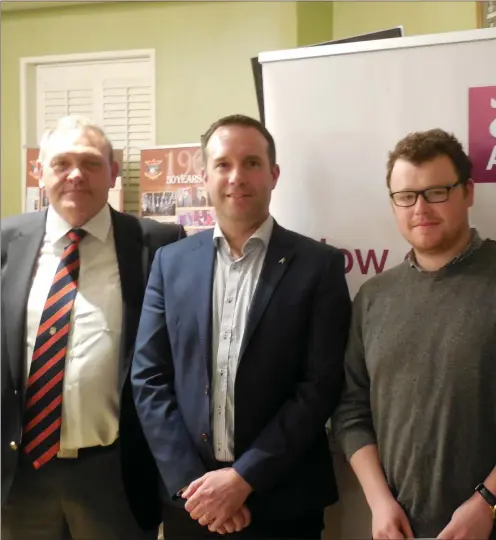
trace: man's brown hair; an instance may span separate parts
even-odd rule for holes
[[[389,153],[387,165],[387,185],[390,189],[391,174],[395,163],[399,158],[405,160],[415,165],[419,165],[441,156],[447,156],[452,162],[457,173],[458,179],[462,185],[466,185],[471,179],[472,168],[472,164],[468,156],[464,151],[462,145],[453,134],[450,134],[441,129],[432,129],[427,131],[410,133],[397,143],[393,151]]]
[[[211,137],[218,128],[233,125],[245,127],[250,127],[255,129],[264,136],[268,144],[268,154],[270,166],[272,167],[276,165],[276,152],[274,139],[270,133],[262,123],[255,119],[241,114],[236,114],[223,117],[212,124],[201,138],[201,145],[204,164],[207,162],[207,152],[206,148]]]

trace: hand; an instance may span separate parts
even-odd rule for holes
[[[203,517],[202,523],[208,524],[209,531],[216,531],[238,512],[253,489],[232,467],[209,472],[189,485],[182,495],[187,501],[184,508],[189,512],[192,519],[199,520]]]
[[[391,498],[381,501],[372,508],[372,531],[373,539],[389,539],[393,540],[407,538],[414,538],[414,536],[408,519],[404,511],[395,499]]]
[[[218,529],[215,531],[211,531],[220,534],[232,533],[235,532],[239,532],[250,525],[251,521],[251,513],[246,505],[242,505],[240,509],[234,515],[234,516],[225,523]],[[199,521],[201,524],[201,517]]]
[[[485,540],[488,539],[492,531],[494,525],[494,521],[492,512],[488,505],[479,493],[475,493],[472,497],[465,502],[454,512],[450,522],[436,538],[445,540],[452,539],[460,540],[471,539]]]

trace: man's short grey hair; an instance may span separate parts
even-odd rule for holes
[[[50,143],[54,135],[66,132],[81,130],[90,130],[98,133],[104,140],[108,146],[109,150],[109,159],[111,164],[114,161],[112,144],[103,129],[90,118],[80,115],[69,115],[59,119],[54,128],[47,130],[43,135],[40,142],[39,159],[43,164],[47,156]]]

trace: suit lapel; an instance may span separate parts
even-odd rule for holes
[[[212,359],[212,297],[213,277],[215,258],[215,250],[213,242],[213,231],[204,234],[198,235],[198,242],[192,251],[190,258],[191,269],[194,269],[195,277],[194,281],[198,296],[198,300],[196,312],[199,329],[200,341],[209,376],[211,379]]]
[[[120,349],[120,388],[124,382],[129,366],[141,309],[146,280],[143,267],[144,247],[143,234],[139,223],[136,219],[121,213],[111,210],[115,246],[121,283],[123,310],[123,328]]]
[[[32,279],[45,231],[46,211],[38,214],[33,214],[32,220],[24,230],[19,231],[18,235],[9,242],[7,257],[7,268],[2,281],[6,284],[2,288],[4,308],[5,323],[7,347],[13,381],[16,388],[20,388],[25,354],[26,320],[27,305]]]
[[[250,308],[246,326],[243,336],[239,357],[240,361],[253,334],[279,282],[286,271],[294,255],[295,248],[286,231],[275,222],[272,236],[267,251],[264,263]]]

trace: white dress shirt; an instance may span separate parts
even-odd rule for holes
[[[262,268],[273,228],[273,219],[270,215],[256,232],[245,243],[242,250],[242,256],[238,259],[233,259],[230,248],[219,226],[215,225],[213,239],[217,248],[216,263],[214,275],[212,311],[212,334],[213,358],[212,381],[213,396],[211,407],[215,458],[219,461],[228,462],[234,461],[234,398],[235,380],[239,358],[240,349],[252,300]]]
[[[108,445],[114,442],[118,435],[119,402],[118,387],[118,367],[123,315],[121,285],[109,207],[107,205],[82,228],[88,233],[79,244],[80,266],[78,289],[71,315],[71,325],[66,356],[63,389],[61,437],[61,451],[101,445]],[[27,330],[25,378],[27,382],[39,324],[45,303],[65,247],[69,241],[66,235],[72,227],[49,206],[47,215],[45,235],[40,251],[27,305]]]

